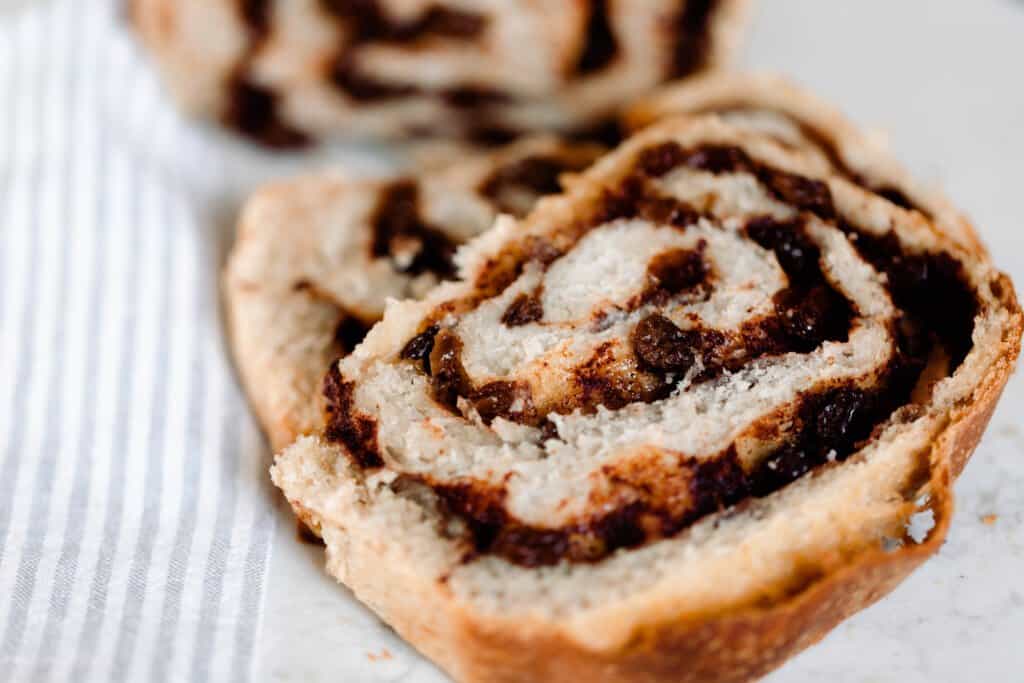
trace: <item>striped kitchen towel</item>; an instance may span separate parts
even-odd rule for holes
[[[181,118],[170,105],[113,1],[65,0],[0,17],[0,681],[212,681],[252,679],[277,502],[266,475],[269,455],[235,380],[223,338],[216,279],[239,198],[263,179],[345,157],[350,165],[375,163],[367,150],[318,152],[315,158],[275,159]]]

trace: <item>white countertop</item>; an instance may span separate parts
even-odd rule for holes
[[[921,177],[941,183],[974,220],[1000,267],[1024,284],[1024,217],[1016,204],[1024,193],[1024,3],[1017,0],[860,0],[856,2],[809,0],[761,0],[745,61],[748,66],[785,72],[841,105],[857,121],[886,132],[894,149]],[[957,486],[957,511],[948,541],[939,554],[884,600],[841,625],[824,640],[768,678],[773,683],[829,680],[833,683],[1024,681],[1024,420],[1024,379],[1013,377],[987,433]],[[296,543],[291,515],[282,513],[270,576],[262,643],[266,681],[379,681],[438,682],[447,680],[322,572],[322,551]]]

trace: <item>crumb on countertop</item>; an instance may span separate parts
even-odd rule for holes
[[[371,652],[367,653],[367,657],[370,661],[375,662],[383,660],[389,660],[393,658],[393,656],[387,648],[383,648],[379,653],[375,653]]]
[[[981,517],[981,521],[986,525],[994,525],[998,518],[998,515],[994,514],[988,514]]]

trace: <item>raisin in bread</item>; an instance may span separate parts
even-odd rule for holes
[[[315,401],[322,377],[334,359],[353,348],[383,313],[386,298],[420,297],[441,279],[455,275],[453,258],[457,245],[489,228],[498,212],[522,215],[530,209],[539,196],[559,191],[559,176],[587,167],[602,151],[600,147],[541,137],[523,140],[493,152],[470,154],[427,167],[418,177],[354,181],[325,175],[302,178],[262,189],[248,202],[241,216],[236,243],[229,257],[223,280],[230,336],[240,374],[261,423],[276,451],[317,425],[320,412]]]
[[[325,379],[325,430],[299,439],[277,457],[271,475],[298,514],[327,544],[327,569],[411,643],[460,681],[744,681],[765,673],[889,590],[939,547],[950,521],[953,481],[977,443],[1019,352],[1022,318],[1011,283],[980,251],[964,248],[918,212],[906,210],[838,174],[818,155],[788,148],[773,136],[711,118],[666,120],[640,132],[575,179],[564,194],[543,199],[524,221],[504,220],[458,253],[464,281],[441,284],[420,302],[394,302],[355,352],[334,365]],[[935,524],[923,539],[911,539],[907,523],[914,514],[931,515]]]
[[[479,0],[283,0],[131,0],[131,19],[173,94],[190,111],[213,118],[266,145],[286,147],[331,134],[385,136],[440,134],[493,140],[539,129],[589,129],[598,125],[622,103],[664,81],[709,69],[727,60],[739,41],[747,0],[575,0],[550,4],[519,0],[498,3]]]
[[[716,114],[731,124],[756,129],[773,136],[781,143],[820,157],[836,172],[853,182],[903,208],[919,211],[971,249],[983,248],[971,223],[942,193],[915,180],[895,158],[872,136],[865,134],[836,108],[805,89],[777,75],[762,73],[716,72],[665,86],[631,104],[623,114],[626,128],[635,130],[667,116]]]

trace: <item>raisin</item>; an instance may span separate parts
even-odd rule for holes
[[[500,321],[507,326],[512,327],[521,326],[538,321],[543,317],[543,306],[541,301],[536,294],[527,294],[523,293],[516,297],[502,316]]]
[[[662,371],[685,372],[695,363],[693,348],[695,340],[668,319],[658,314],[653,314],[640,321],[634,331],[632,337],[633,348],[639,360],[649,368]]]

